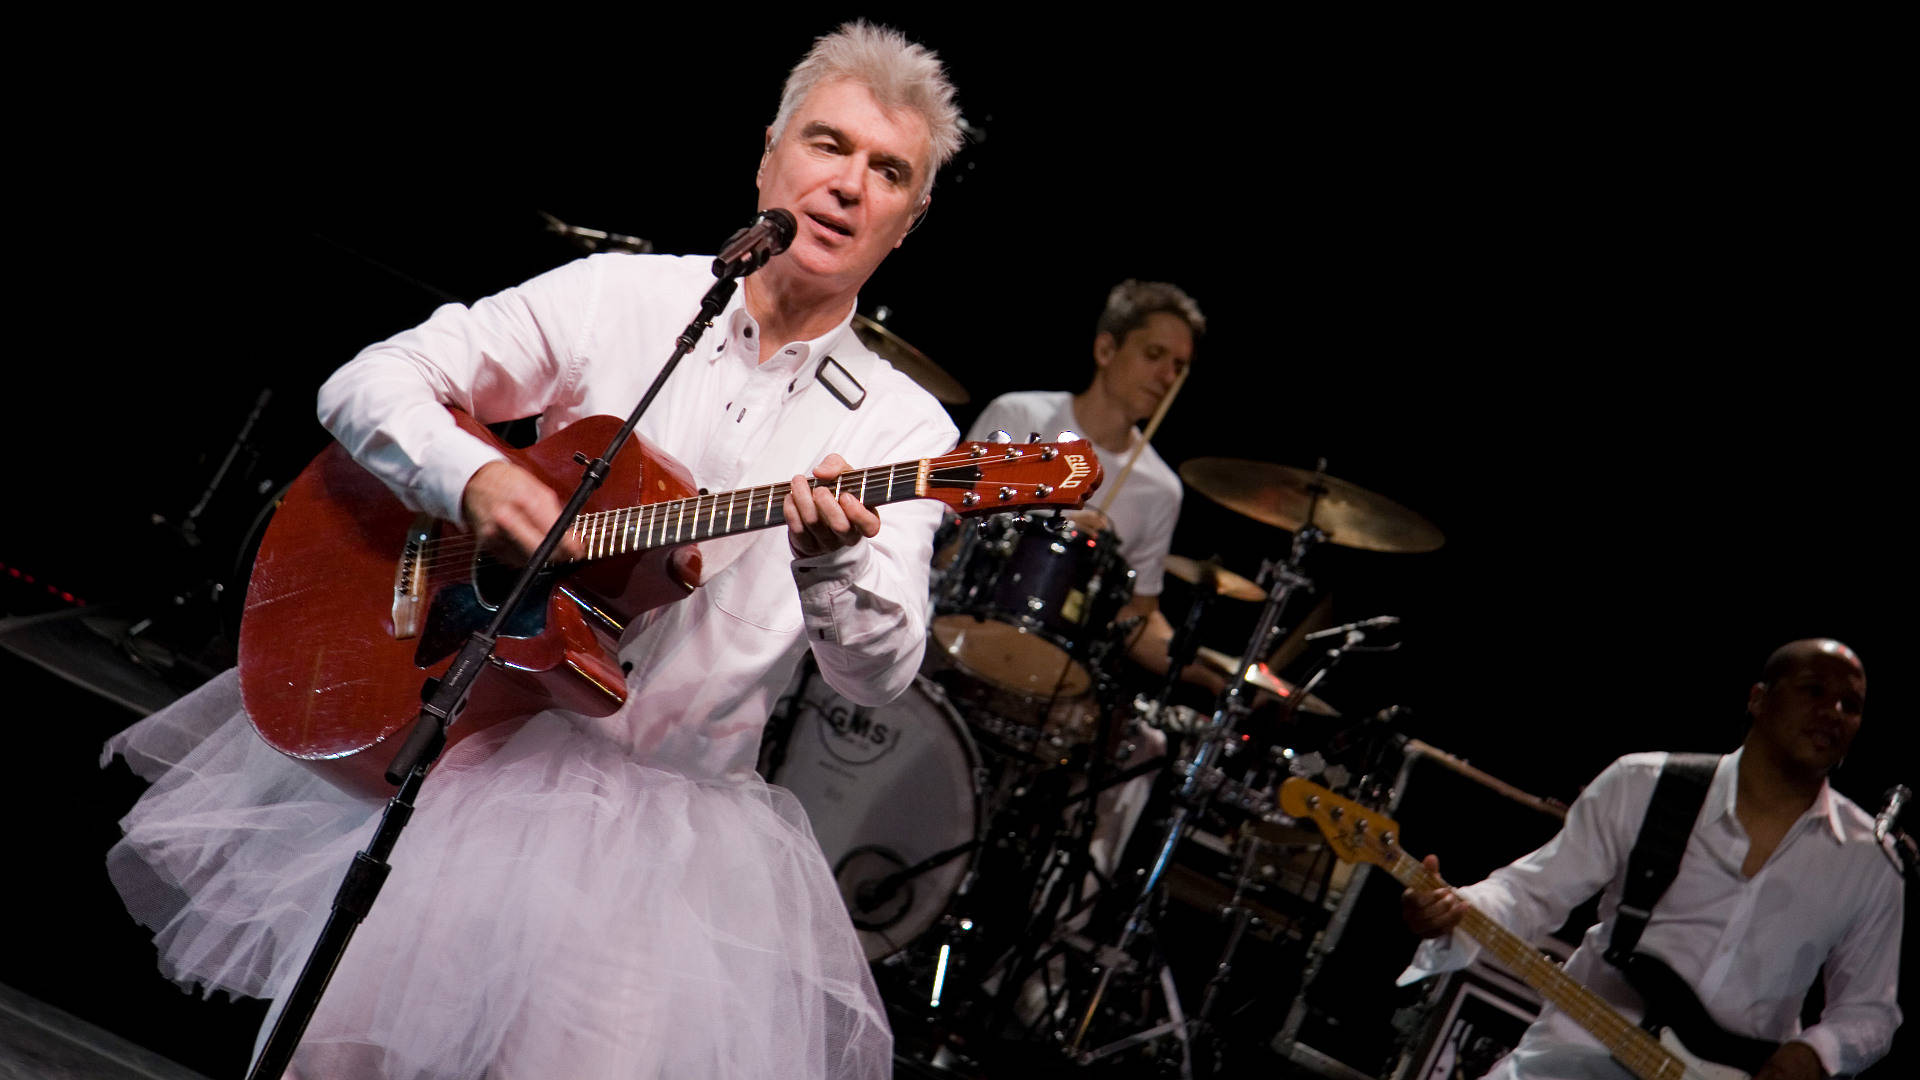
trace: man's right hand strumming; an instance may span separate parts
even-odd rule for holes
[[[462,493],[462,510],[465,526],[485,547],[516,565],[523,564],[544,538],[563,508],[563,502],[555,492],[531,473],[508,460],[494,460],[475,471]],[[584,548],[571,530],[562,540],[553,557],[557,560],[579,559],[584,555]]]

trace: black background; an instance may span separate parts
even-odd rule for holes
[[[61,74],[23,88],[15,241],[14,478],[0,559],[95,604],[150,601],[232,571],[266,495],[325,444],[310,407],[318,382],[362,345],[418,322],[442,300],[473,300],[579,255],[537,216],[648,238],[660,252],[708,252],[753,212],[752,170],[786,70],[815,34],[856,13],[886,19],[944,54],[977,139],[938,182],[931,214],[861,295],[973,393],[957,423],[1006,390],[1083,388],[1095,320],[1108,287],[1127,276],[1179,282],[1211,320],[1193,373],[1154,441],[1169,464],[1215,455],[1326,469],[1430,518],[1448,539],[1430,555],[1322,549],[1308,567],[1342,619],[1401,615],[1400,650],[1346,660],[1323,694],[1353,716],[1397,704],[1413,710],[1403,729],[1529,791],[1566,800],[1612,756],[1639,749],[1726,749],[1738,740],[1746,691],[1768,651],[1795,636],[1837,635],[1861,651],[1872,677],[1866,727],[1835,785],[1871,810],[1891,783],[1913,782],[1906,490],[1910,289],[1897,274],[1912,240],[1909,114],[1875,25],[1435,21],[1368,13],[1340,21],[1198,13],[1091,25],[986,8],[934,15],[833,8],[796,15],[591,20],[554,13],[475,30],[352,25],[126,28],[62,57]],[[1291,539],[1188,490],[1173,549],[1252,576]],[[122,720],[84,705],[38,717],[21,694],[21,716],[67,726],[59,771],[83,812],[110,823],[133,789],[91,769],[89,748]],[[262,391],[272,391],[238,466],[212,494],[191,552],[149,519],[179,520],[202,495]],[[1254,612],[1223,611],[1207,643],[1237,653]],[[74,829],[83,879],[106,841],[91,819]],[[11,611],[46,610],[46,594],[14,584]],[[1500,829],[1492,819],[1427,825],[1428,829]],[[102,995],[92,1018],[113,1027],[117,1006]],[[1177,620],[1187,593],[1170,581],[1166,605]]]

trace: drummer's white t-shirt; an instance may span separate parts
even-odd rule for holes
[[[1135,465],[1106,512],[1121,543],[1121,554],[1135,573],[1134,596],[1157,596],[1163,589],[1164,566],[1180,510],[1182,486],[1177,475],[1149,444],[1144,446]],[[1004,394],[988,404],[967,432],[967,440],[984,439],[995,430],[1005,430],[1019,443],[1037,431],[1042,440],[1053,440],[1062,430],[1085,434],[1073,411],[1073,394],[1065,391],[1026,391]],[[1143,440],[1139,430],[1129,428],[1130,444],[1122,449],[1094,445],[1104,467],[1105,481],[1088,505],[1098,506],[1105,502],[1109,487],[1117,482],[1129,456]]]

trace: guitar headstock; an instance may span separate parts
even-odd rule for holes
[[[962,442],[952,452],[930,460],[927,496],[938,499],[959,515],[995,513],[1033,507],[1077,508],[1085,504],[1105,477],[1100,459],[1089,441],[1017,443]]]
[[[1283,813],[1296,818],[1310,819],[1317,825],[1338,857],[1348,862],[1369,862],[1391,869],[1400,855],[1398,826],[1391,818],[1307,780],[1293,776],[1283,783],[1278,794],[1279,805]]]

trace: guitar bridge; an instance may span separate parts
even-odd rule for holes
[[[416,517],[408,530],[396,570],[391,616],[394,640],[408,640],[419,636],[426,612],[427,572],[425,556],[435,525],[431,516],[422,514]]]

